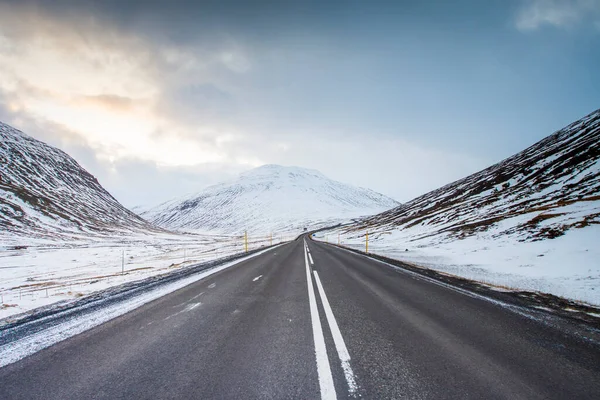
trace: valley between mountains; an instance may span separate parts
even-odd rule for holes
[[[598,398],[600,391],[600,283],[600,109],[497,164],[402,204],[371,190],[333,181],[316,170],[269,164],[247,171],[237,178],[155,206],[127,210],[95,178],[67,154],[0,122],[0,398],[197,398],[279,398],[487,398],[491,392],[499,398]]]
[[[59,302],[71,302],[100,290],[231,255],[251,249],[291,240],[307,229],[321,230],[315,237],[364,251],[368,232],[370,252],[502,288],[547,293],[593,305],[600,305],[600,249],[597,245],[600,234],[600,111],[595,111],[527,149],[491,167],[402,204],[379,193],[333,181],[317,171],[302,168],[266,165],[241,174],[238,178],[153,207],[136,208],[137,214],[126,209],[70,156],[7,125],[1,123],[0,237],[3,250],[0,259],[2,305],[0,317],[7,317]]]

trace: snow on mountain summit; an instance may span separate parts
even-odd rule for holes
[[[251,178],[258,178],[260,177],[270,179],[274,178],[279,179],[285,178],[286,173],[290,177],[310,176],[322,179],[327,179],[320,171],[313,169],[303,168],[291,166],[284,166],[273,164],[267,164],[247,171],[240,174],[240,177]]]
[[[197,194],[181,199],[172,200],[142,213],[143,217],[163,227],[170,229],[193,229],[231,233],[237,233],[247,230],[257,232],[300,229],[306,226],[313,226],[371,214],[383,211],[399,205],[395,200],[371,190],[355,187],[332,180],[315,170],[296,167],[287,167],[276,165],[264,165],[241,174],[237,179],[209,187]]]

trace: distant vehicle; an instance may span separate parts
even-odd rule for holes
[[[307,230],[307,227],[304,227],[304,232],[308,231]]]

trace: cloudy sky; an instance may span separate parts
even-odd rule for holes
[[[600,0],[310,1],[52,1],[0,1],[0,120],[68,152],[125,205],[151,204],[200,189],[254,167],[269,163],[316,168],[333,179],[373,189],[404,201],[497,162],[600,107]]]

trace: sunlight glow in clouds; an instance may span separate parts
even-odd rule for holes
[[[174,135],[161,135],[155,138],[154,131],[160,126],[160,122],[150,115],[144,115],[145,110],[124,112],[82,105],[63,105],[56,102],[38,103],[34,101],[30,103],[29,111],[58,123],[73,131],[78,132],[87,139],[90,145],[98,150],[98,156],[113,161],[119,158],[135,158],[154,161],[159,165],[170,166],[193,165],[204,162],[218,162],[223,161],[224,157],[214,152],[208,152],[201,148],[197,142]]]
[[[199,2],[180,0],[157,2],[102,0],[0,0],[0,120],[68,152],[125,205],[154,204],[229,178],[244,170],[267,163],[315,168],[331,178],[373,189],[403,202],[482,168],[522,149],[599,106],[600,80],[595,72],[599,61],[592,51],[600,36],[595,28],[600,0],[518,0],[510,4],[503,0],[324,2],[282,2],[230,0]]]
[[[177,49],[158,54],[151,54],[150,46],[138,38],[125,34],[103,35],[93,29],[66,26],[58,21],[24,13],[15,16],[5,12],[0,15],[0,89],[11,97],[10,110],[24,113],[38,120],[58,124],[84,138],[98,153],[98,157],[112,161],[121,158],[134,158],[156,162],[158,165],[175,166],[222,162],[226,160],[226,156],[213,148],[194,139],[196,135],[213,137],[218,144],[234,141],[234,136],[209,126],[185,126],[161,113],[158,103],[161,95],[161,78],[153,69],[154,58],[164,54],[166,63],[174,63],[179,68],[195,71],[199,64],[193,56]],[[216,56],[231,70],[243,72],[250,67],[244,57],[226,51]],[[25,36],[18,36],[13,28],[17,21],[29,21],[33,25]]]

